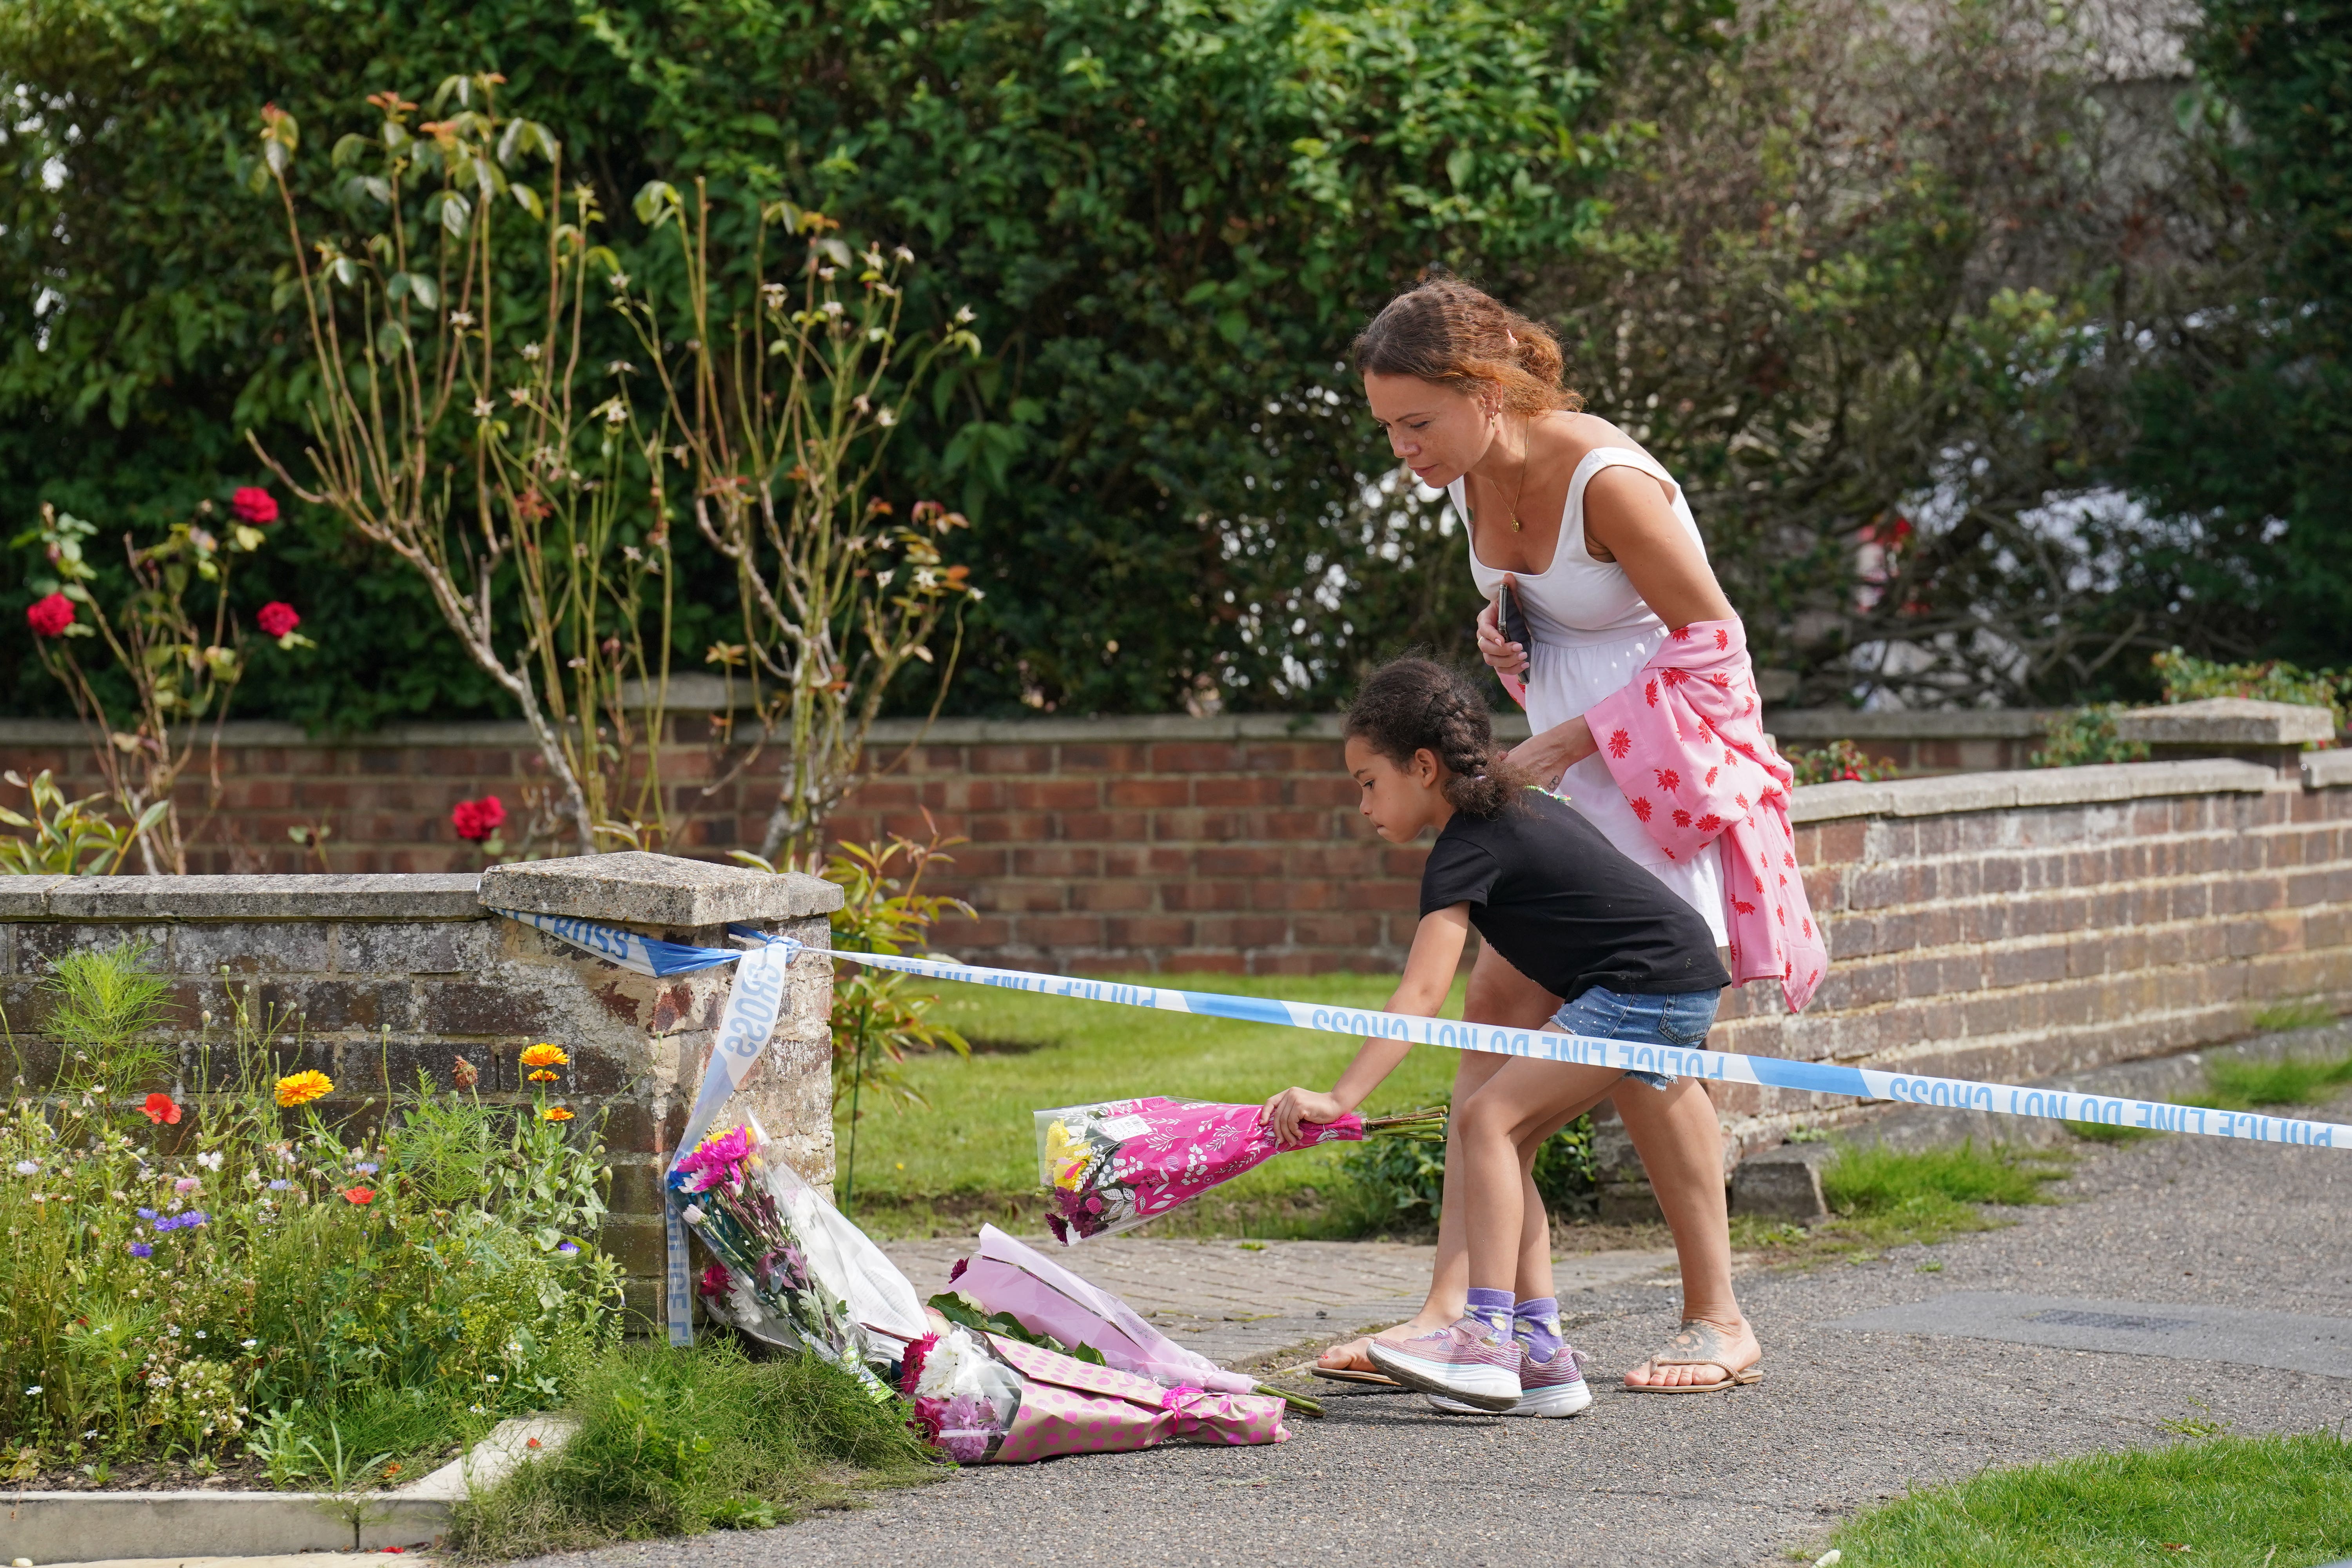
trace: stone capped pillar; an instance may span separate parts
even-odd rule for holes
[[[799,939],[810,948],[793,961],[790,991],[764,1053],[714,1125],[724,1128],[755,1116],[791,1165],[820,1190],[830,1192],[834,1162],[830,1028],[832,992],[828,914],[844,901],[839,887],[804,873],[774,874],[636,851],[499,865],[483,873],[478,895],[483,908],[579,919],[694,947],[741,949],[749,944],[728,934],[730,923]],[[735,970],[730,964],[656,979],[622,969],[523,922],[501,920],[501,946],[515,958],[518,982],[529,972],[563,972],[561,993],[580,998],[570,1023],[576,1038],[595,1037],[625,1070],[646,1113],[610,1130],[614,1173],[613,1247],[627,1261],[633,1309],[658,1318],[658,1302],[639,1291],[658,1287],[662,1268],[660,1183],[704,1076]]]

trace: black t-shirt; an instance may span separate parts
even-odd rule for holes
[[[1566,1001],[1598,984],[1628,994],[1679,994],[1717,989],[1729,985],[1707,922],[1656,878],[1622,854],[1575,808],[1553,796],[1530,788],[1495,817],[1480,819],[1457,812],[1439,835],[1424,867],[1419,900],[1423,916],[1464,901],[1477,931],[1514,967]]]

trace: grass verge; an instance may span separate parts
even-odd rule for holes
[[[1934,1245],[1954,1235],[1993,1228],[2010,1222],[1985,1212],[1985,1205],[2017,1206],[2052,1202],[2043,1187],[2067,1174],[2072,1162],[2062,1152],[2020,1149],[2001,1144],[1977,1146],[1972,1141],[1953,1146],[1903,1152],[1878,1145],[1844,1147],[1822,1171],[1823,1194],[1832,1213],[1830,1221],[1809,1228],[1739,1215],[1733,1221],[1733,1244],[1737,1249],[1765,1252],[1782,1263],[1808,1264],[1910,1245]]]
[[[2147,1451],[2101,1454],[1979,1475],[1962,1483],[1925,1490],[1872,1510],[1835,1531],[1843,1568],[2095,1568],[2175,1561],[2221,1568],[2305,1568],[2352,1554],[2352,1445],[2331,1432],[2301,1435],[2217,1438]]]
[[[2338,1058],[2289,1057],[2270,1062],[2217,1058],[2206,1068],[2207,1089],[2205,1094],[2183,1097],[2182,1102],[2222,1110],[2242,1110],[2259,1107],[2321,1104],[2334,1098],[2337,1089],[2352,1080],[2352,1053]]]
[[[636,1345],[617,1350],[586,1369],[567,1408],[582,1424],[576,1436],[552,1457],[527,1463],[483,1497],[457,1505],[446,1545],[450,1554],[469,1561],[500,1560],[624,1542],[689,1535],[721,1528],[767,1528],[819,1509],[853,1505],[874,1489],[932,1479],[943,1473],[903,1424],[898,1402],[877,1405],[848,1375],[803,1355],[755,1361],[723,1340],[692,1349]]]
[[[855,1191],[847,1212],[877,1237],[969,1234],[981,1218],[1014,1229],[1043,1225],[1032,1117],[1035,1110],[1150,1094],[1250,1103],[1296,1083],[1328,1088],[1358,1048],[1356,1037],[944,983],[934,1016],[974,1042],[971,1059],[946,1054],[909,1058],[905,1076],[928,1103],[866,1107],[858,1125]],[[1152,1223],[1147,1235],[1311,1237],[1360,1235],[1368,1222],[1338,1167],[1346,1144],[1281,1155],[1202,1201]],[[1377,1009],[1395,984],[1391,975],[1235,976],[1127,976],[1141,983]],[[1445,1099],[1458,1053],[1420,1046],[1363,1109],[1368,1115],[1401,1111]],[[836,1123],[837,1154],[846,1171],[851,1131],[845,1113]],[[1446,1010],[1459,1015],[1460,987]]]

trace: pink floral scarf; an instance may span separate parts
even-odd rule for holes
[[[1720,858],[1734,981],[1779,978],[1790,1010],[1801,1009],[1818,986],[1828,963],[1827,948],[1814,922],[1796,861],[1788,806],[1792,770],[1767,743],[1761,727],[1761,705],[1740,622],[1698,621],[1672,630],[1659,650],[1629,685],[1595,704],[1585,716],[1610,771],[1651,836],[1671,859],[1688,860],[1714,846]]]

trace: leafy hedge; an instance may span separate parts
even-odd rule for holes
[[[616,215],[646,178],[706,176],[727,194],[780,188],[924,256],[924,309],[975,308],[990,357],[940,390],[925,426],[899,446],[903,497],[944,492],[977,519],[976,569],[991,587],[959,701],[1151,710],[1181,703],[1217,663],[1230,700],[1264,706],[1330,700],[1357,660],[1413,637],[1458,637],[1470,588],[1458,553],[1411,504],[1365,510],[1359,495],[1386,467],[1339,363],[1362,314],[1431,258],[1504,281],[1588,241],[1601,221],[1592,193],[1625,140],[1600,111],[1601,84],[1620,49],[1689,37],[1714,1],[1674,15],[1599,0],[1397,0],[1354,9],[1036,0],[825,6],[744,0],[584,6],[550,0],[292,5],[280,0],[68,0],[0,15],[0,86],[28,104],[6,136],[5,232],[0,242],[0,514],[20,518],[42,497],[108,523],[153,522],[258,474],[238,435],[249,424],[292,450],[305,375],[270,294],[282,247],[272,210],[243,188],[258,106],[270,100],[331,141],[342,106],[379,86],[418,98],[443,74],[492,66],[509,77],[506,101],[552,124]],[[308,622],[334,629],[320,656],[256,684],[244,710],[355,728],[403,713],[495,711],[404,574],[311,518],[261,593],[300,597]],[[692,559],[679,652],[698,661],[731,580]],[[0,639],[0,689],[19,711],[58,705],[9,637]],[[660,275],[640,229],[620,220],[624,259]]]

